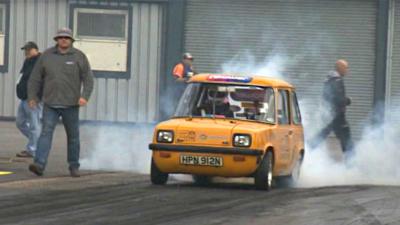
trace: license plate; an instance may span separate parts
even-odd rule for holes
[[[221,167],[223,166],[223,159],[222,157],[202,156],[182,155],[180,157],[180,163],[183,165],[189,165],[202,166]]]

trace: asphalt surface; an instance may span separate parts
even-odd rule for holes
[[[358,224],[400,224],[400,187],[390,186],[354,186],[311,188],[305,189],[295,188],[277,189],[267,192],[255,190],[251,184],[246,181],[219,180],[209,187],[198,187],[185,177],[173,176],[166,186],[154,186],[150,184],[148,175],[131,172],[83,171],[82,178],[72,178],[68,176],[65,160],[65,138],[60,126],[56,133],[54,147],[45,176],[38,178],[27,171],[29,159],[20,160],[12,156],[24,147],[24,139],[10,122],[0,122],[0,171],[12,171],[12,175],[0,176],[0,224],[13,224],[36,225],[55,224],[59,225],[82,224],[189,224],[236,224],[240,225],[255,224],[315,225]],[[99,128],[87,126],[82,129],[83,155],[90,153],[93,142],[92,129]]]

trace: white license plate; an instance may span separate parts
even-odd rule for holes
[[[182,155],[180,155],[180,163],[183,165],[188,165],[203,166],[222,167],[223,165],[223,159],[222,157],[202,156]]]

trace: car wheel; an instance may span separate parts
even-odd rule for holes
[[[254,179],[255,177],[255,185],[257,189],[264,190],[269,190],[272,188],[273,176],[273,155],[271,151],[268,151],[261,162],[257,170]]]
[[[292,171],[292,173],[289,178],[289,184],[290,186],[294,186],[298,181],[300,177],[301,173],[301,168],[303,161],[303,156],[301,153],[300,156],[298,160],[297,160],[295,165]]]
[[[154,162],[154,161],[152,158],[151,165],[151,182],[155,185],[162,185],[166,184],[167,181],[169,176],[168,173],[164,173],[160,171]]]
[[[207,176],[195,175],[193,175],[193,180],[196,185],[201,186],[207,186],[211,184],[212,178]]]
[[[292,171],[291,175],[277,178],[277,184],[278,186],[283,188],[290,187],[294,187],[295,185],[298,181],[300,177],[301,172],[301,168],[303,161],[303,155],[300,155],[299,159],[296,162]]]

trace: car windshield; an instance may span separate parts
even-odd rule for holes
[[[275,123],[275,103],[274,92],[272,88],[265,87],[247,86],[220,84],[198,83],[190,83],[181,98],[174,117],[199,117],[222,118],[240,119],[260,121],[270,123]]]

